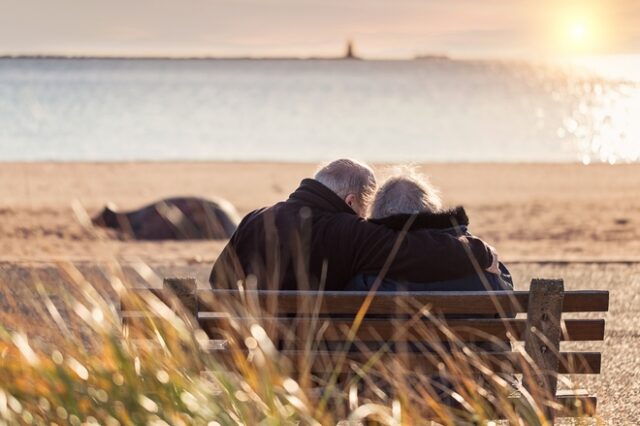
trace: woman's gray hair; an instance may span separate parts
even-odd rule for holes
[[[330,189],[344,200],[350,194],[356,195],[363,205],[368,206],[376,189],[376,180],[373,170],[365,164],[355,160],[349,159],[338,159],[321,167],[316,173],[314,179],[321,183]]]
[[[416,172],[414,168],[404,167],[398,172],[388,178],[375,194],[371,210],[371,218],[381,218],[397,214],[412,214],[426,212],[430,212],[434,213],[442,209],[442,203],[439,195],[439,191],[432,185],[426,177]]]

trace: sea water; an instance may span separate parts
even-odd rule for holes
[[[397,61],[326,60],[18,59],[0,59],[0,161],[92,161],[177,160],[320,161],[348,155],[368,161],[593,162],[637,162],[640,158],[640,79],[602,76],[590,70],[566,66],[500,61],[459,61],[440,59]]]

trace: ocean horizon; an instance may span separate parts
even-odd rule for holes
[[[0,58],[0,162],[217,161],[317,162],[347,155],[375,162],[577,162],[636,163],[640,157],[640,94],[640,79],[603,74],[582,64],[554,65],[513,61],[430,59],[411,60],[259,59],[224,59]]]

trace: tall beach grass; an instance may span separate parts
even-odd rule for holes
[[[118,297],[107,297],[70,263],[61,263],[58,267],[76,286],[60,300],[52,299],[34,277],[33,288],[41,294],[26,305],[29,313],[4,322],[0,335],[0,420],[6,424],[104,424],[113,425],[164,424],[243,425],[274,424],[325,424],[374,422],[391,425],[438,424],[495,424],[499,421],[524,425],[547,424],[543,405],[549,401],[535,400],[520,388],[520,398],[514,398],[515,389],[509,378],[495,373],[484,359],[447,330],[446,325],[427,311],[421,313],[438,325],[439,333],[449,334],[449,347],[439,346],[431,328],[424,327],[423,341],[433,343],[422,352],[425,358],[439,357],[441,370],[450,391],[444,395],[431,374],[421,373],[418,367],[403,363],[401,357],[388,358],[391,346],[373,348],[352,339],[348,345],[364,354],[362,364],[349,361],[346,347],[334,348],[331,358],[317,359],[312,349],[319,349],[324,321],[318,316],[298,359],[286,358],[279,350],[280,343],[292,330],[274,330],[254,304],[229,302],[218,308],[235,317],[241,316],[252,320],[231,325],[224,332],[225,343],[216,348],[187,312],[174,309],[150,294],[140,298],[132,297],[119,265],[114,263],[110,271],[111,293]],[[134,326],[123,326],[117,300],[124,296],[143,313]],[[326,375],[311,375],[309,368],[296,368],[318,362],[326,364]],[[423,319],[414,318],[398,325],[399,335],[405,327],[416,326]],[[358,316],[350,327],[358,328]]]

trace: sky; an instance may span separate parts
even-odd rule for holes
[[[63,55],[150,56],[334,56],[342,54],[347,40],[352,39],[358,55],[369,58],[407,58],[423,54],[444,54],[456,57],[509,57],[532,58],[552,56],[619,55],[640,53],[640,0],[279,0],[0,0],[0,55],[48,54]]]

